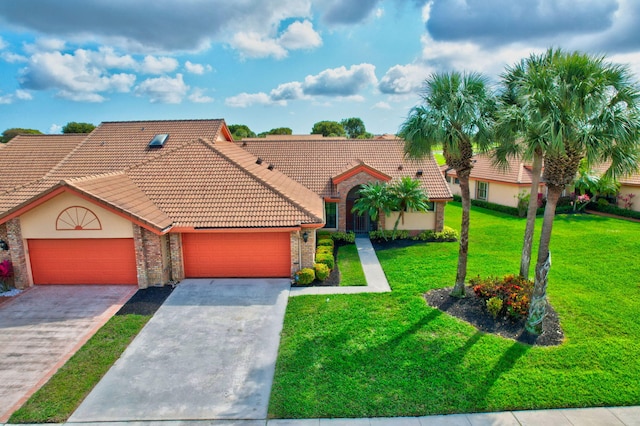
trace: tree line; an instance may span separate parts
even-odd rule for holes
[[[310,134],[318,134],[327,137],[347,137],[353,139],[365,139],[372,138],[373,134],[367,132],[364,122],[359,117],[352,117],[341,120],[340,122],[326,120],[317,122],[313,125]],[[292,129],[285,127],[276,128],[257,134],[250,129],[247,125],[241,124],[231,124],[228,127],[235,141],[245,138],[265,137],[268,135],[292,135]]]
[[[96,126],[90,123],[78,122],[70,122],[62,127],[62,134],[82,134],[89,133],[94,130]],[[36,129],[16,128],[9,128],[4,131],[0,139],[0,143],[7,143],[16,136],[20,134],[42,134],[42,132]]]

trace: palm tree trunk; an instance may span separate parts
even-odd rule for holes
[[[462,207],[462,215],[458,263],[456,279],[455,285],[450,295],[454,297],[465,297],[465,289],[464,287],[466,278],[468,254],[469,225],[470,211],[470,205],[469,170],[465,173],[457,172],[459,178],[460,184]]]
[[[535,334],[542,334],[542,322],[546,314],[547,301],[546,298],[546,291],[548,283],[548,274],[551,264],[550,250],[549,249],[554,217],[558,200],[564,187],[558,186],[549,186],[548,190],[547,203],[545,209],[535,274],[534,287],[529,310],[528,316],[525,327],[528,332]]]
[[[532,179],[526,226],[525,230],[523,246],[521,257],[520,271],[520,275],[526,279],[528,279],[530,264],[536,216],[538,205],[538,194],[543,158],[542,152],[537,151],[534,155],[532,169]]]

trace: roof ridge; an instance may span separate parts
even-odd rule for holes
[[[80,176],[81,177],[64,178],[60,181],[71,182],[83,182],[101,178],[114,176],[119,175],[126,175],[125,170],[119,170],[117,171],[105,172],[92,175]]]
[[[201,143],[213,150],[231,163],[242,172],[256,180],[265,187],[272,191],[278,196],[284,199],[303,211],[304,213],[321,221],[324,219],[319,217],[298,201],[280,191],[275,185],[257,174],[250,171],[247,167],[243,167],[236,159],[230,157],[227,153],[223,153],[218,147],[219,145],[204,138],[199,138]],[[292,182],[304,190],[308,191],[320,199],[320,196],[309,189],[300,183],[278,170],[275,171],[279,174]],[[219,141],[222,142],[227,142],[232,149],[237,149],[256,159],[260,158],[245,150],[241,147],[235,144],[234,141]],[[272,174],[274,170],[269,170]]]
[[[148,123],[159,122],[163,123],[172,122],[190,122],[197,121],[201,122],[210,121],[217,121],[222,122],[225,120],[222,118],[216,118],[212,119],[206,118],[208,119],[178,119],[144,120],[136,120],[114,121],[104,121],[100,124],[129,123]]]
[[[80,141],[79,141],[77,145],[63,158],[43,176],[42,179],[43,180],[53,175],[52,174],[56,171],[74,154],[88,139],[88,138],[91,133],[89,133]],[[100,124],[96,129],[102,125]]]

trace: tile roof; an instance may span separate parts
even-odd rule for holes
[[[493,181],[519,185],[530,185],[532,180],[531,166],[527,163],[523,162],[519,157],[510,157],[505,168],[501,168],[493,165],[491,155],[482,153],[474,156],[474,164],[470,176],[471,179]],[[454,169],[449,170],[445,164],[440,170],[446,171],[447,175],[455,177],[457,175]]]
[[[0,193],[16,188],[43,178],[56,165],[66,157],[80,142],[86,138],[87,134],[67,134],[63,135],[18,135],[6,144],[0,144],[3,148],[0,152]]]
[[[447,200],[453,197],[433,157],[416,161],[404,159],[403,142],[398,139],[387,140],[357,139],[346,139],[338,140],[327,138],[310,139],[306,137],[298,139],[287,138],[283,139],[247,139],[237,143],[244,149],[259,157],[301,184],[323,197],[336,197],[335,188],[330,177],[335,176],[361,162],[394,179],[398,179],[404,176],[411,176],[420,180],[432,200]],[[422,176],[417,176],[418,169],[423,171]]]
[[[0,215],[5,216],[42,195],[62,186],[68,186],[109,204],[121,212],[161,230],[169,226],[202,228],[285,227],[322,223],[323,205],[319,196],[277,170],[270,170],[267,163],[258,166],[256,157],[224,139],[229,136],[223,120],[178,120],[168,121],[107,122],[100,125],[90,135],[68,143],[67,153],[48,160],[40,159],[34,144],[24,147],[23,152],[28,161],[37,161],[37,172],[17,182],[22,185],[0,193]],[[169,133],[169,138],[163,148],[155,149],[147,147],[148,142],[158,133]],[[44,135],[48,142],[53,136]],[[2,149],[3,155],[10,146]]]

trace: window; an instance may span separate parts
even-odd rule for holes
[[[325,205],[325,219],[326,223],[324,227],[326,228],[330,228],[334,229],[338,227],[337,224],[338,223],[337,216],[338,214],[337,203],[325,202],[324,207]]]
[[[459,179],[457,178],[454,179],[454,184],[459,185],[460,183]]]
[[[429,201],[428,203],[427,201],[427,207],[428,205],[427,211],[435,211],[435,206],[434,202]]]
[[[488,192],[488,182],[482,182],[478,181],[476,185],[476,199],[485,201],[487,200]]]

